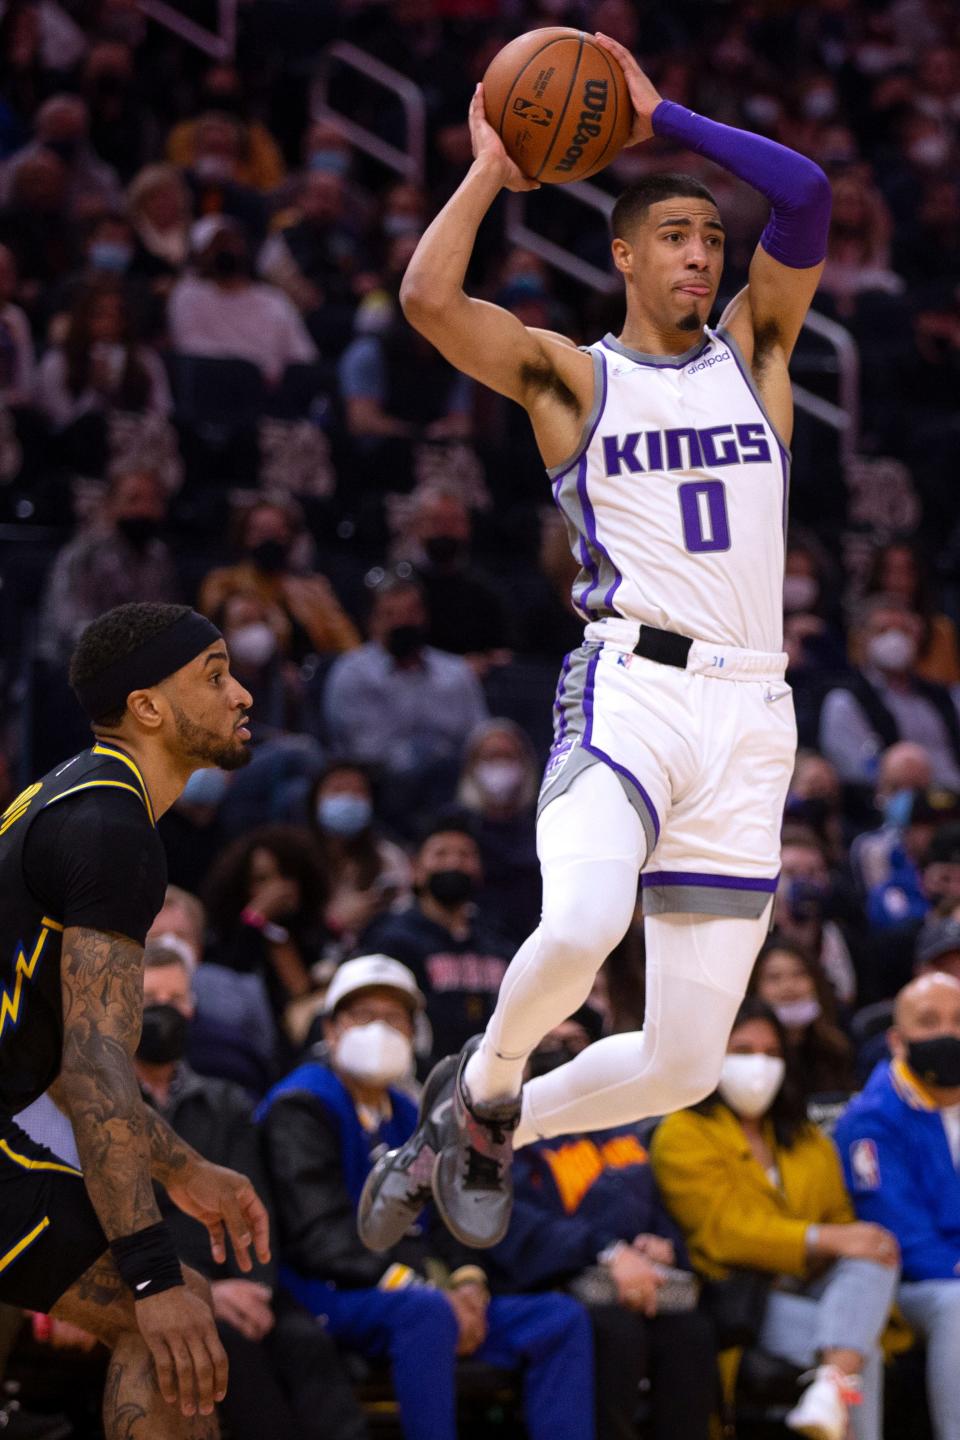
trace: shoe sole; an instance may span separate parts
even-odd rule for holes
[[[479,1236],[464,1229],[452,1215],[444,1202],[441,1185],[440,1168],[446,1151],[441,1150],[437,1155],[432,1174],[432,1188],[435,1207],[446,1228],[461,1244],[474,1249],[488,1249],[498,1244],[507,1235],[512,1208],[512,1183],[510,1187],[510,1201],[504,1222],[495,1233]],[[466,1046],[458,1060],[455,1078],[461,1067],[465,1070],[467,1062],[479,1043],[479,1036],[468,1042],[469,1051]],[[455,1190],[456,1186],[454,1181],[450,1188]]]
[[[803,1437],[807,1440],[836,1440],[836,1433],[832,1428],[813,1422],[796,1426],[789,1423],[788,1416],[784,1422],[786,1428],[790,1430],[792,1434]]]

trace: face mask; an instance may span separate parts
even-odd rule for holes
[[[288,547],[277,539],[263,541],[250,549],[249,556],[256,568],[265,574],[278,574],[285,568],[288,556]]]
[[[836,99],[832,91],[822,88],[809,91],[805,96],[803,102],[803,111],[806,117],[815,120],[824,119],[833,114],[836,108]]]
[[[916,645],[911,635],[900,629],[891,629],[871,637],[866,646],[866,654],[868,662],[879,669],[894,672],[905,672],[912,668],[916,655]]]
[[[194,172],[201,180],[212,183],[227,183],[233,178],[234,168],[233,162],[224,157],[214,155],[197,157],[194,166]]]
[[[426,627],[419,625],[403,625],[395,627],[386,634],[384,644],[389,654],[399,661],[415,656],[422,648],[426,640]]]
[[[742,1118],[755,1119],[766,1113],[782,1085],[785,1073],[785,1063],[783,1058],[757,1054],[728,1054],[724,1060],[718,1085],[719,1093],[731,1109]]]
[[[350,794],[334,794],[321,799],[316,809],[316,817],[320,828],[333,834],[347,838],[355,837],[364,831],[370,824],[373,812],[371,803],[366,797]]]
[[[525,772],[521,762],[506,760],[493,760],[478,763],[475,767],[473,774],[476,784],[485,797],[496,802],[504,802],[513,799],[523,782]]]
[[[581,1052],[565,1044],[535,1050],[530,1057],[529,1064],[530,1077],[535,1078],[549,1073],[572,1060]]]
[[[268,663],[276,653],[277,644],[276,637],[271,627],[264,621],[247,624],[229,632],[227,636],[227,647],[232,659],[241,666],[251,668],[259,668]]]
[[[477,883],[473,875],[458,869],[450,869],[432,873],[426,881],[426,888],[437,902],[446,906],[457,906],[473,898],[477,888]]]
[[[925,169],[936,169],[941,167],[948,158],[950,146],[946,138],[933,135],[915,140],[908,148],[909,158],[917,165]]]
[[[413,1066],[413,1049],[411,1040],[383,1021],[376,1021],[365,1025],[350,1027],[341,1034],[335,1045],[335,1062],[340,1069],[357,1080],[375,1085],[387,1085],[411,1073]]]
[[[909,1041],[907,1048],[907,1063],[921,1081],[929,1085],[946,1088],[960,1087],[960,1038],[951,1034],[933,1036],[928,1039]]]
[[[813,1023],[821,1015],[821,1007],[819,1002],[815,997],[806,999],[784,1002],[772,1006],[782,1025],[787,1029],[804,1028]]]
[[[144,1006],[141,1039],[136,1053],[140,1060],[148,1064],[166,1064],[181,1060],[186,1052],[188,1020],[177,1007],[167,1004],[157,1004]]]
[[[783,609],[789,613],[807,611],[815,605],[819,592],[818,582],[812,576],[798,575],[788,575],[784,577],[783,592]]]
[[[900,789],[888,796],[883,804],[883,816],[886,824],[897,828],[902,828],[908,824],[911,816],[913,801],[913,791],[909,789]]]
[[[127,245],[117,242],[100,241],[92,244],[88,253],[90,264],[94,269],[108,273],[121,274],[126,271],[132,259],[132,249]]]
[[[148,517],[139,516],[121,518],[116,521],[116,527],[120,534],[136,549],[143,549],[159,534],[160,526],[156,520]]]
[[[217,768],[203,768],[192,772],[180,797],[181,800],[193,805],[209,807],[217,807],[225,795],[229,783],[226,773]]]
[[[309,157],[308,166],[310,170],[332,173],[339,176],[345,176],[350,168],[351,158],[348,152],[335,149],[314,151]]]
[[[400,213],[385,215],[382,224],[382,229],[387,236],[391,238],[412,234],[419,235],[423,228],[423,222],[417,217]]]
[[[747,99],[744,105],[744,110],[748,119],[761,126],[772,127],[779,120],[781,113],[781,107],[778,101],[771,96],[761,95],[755,95]]]
[[[432,564],[441,566],[449,564],[461,558],[465,552],[466,546],[462,540],[452,536],[434,536],[424,541],[424,551]]]
[[[210,267],[212,274],[218,278],[227,279],[235,278],[246,272],[246,263],[244,258],[236,252],[231,250],[220,250],[213,256]]]

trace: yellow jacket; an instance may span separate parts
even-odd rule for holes
[[[706,1278],[722,1278],[731,1267],[749,1267],[802,1278],[808,1271],[804,1234],[810,1224],[847,1223],[855,1218],[833,1142],[812,1126],[804,1130],[789,1149],[776,1145],[771,1126],[766,1137],[779,1169],[782,1189],[776,1188],[752,1153],[740,1123],[727,1107],[719,1103],[708,1115],[688,1110],[669,1115],[657,1128],[651,1146],[651,1164],[664,1201],[685,1234],[692,1264]]]

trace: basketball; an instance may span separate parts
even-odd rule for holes
[[[609,164],[628,140],[634,116],[622,68],[584,32],[566,26],[537,29],[514,39],[494,57],[483,79],[486,119],[500,136],[509,155],[527,177],[549,184],[563,184],[590,176]]]

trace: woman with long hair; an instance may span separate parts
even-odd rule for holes
[[[851,1094],[855,1084],[852,1046],[837,1023],[834,992],[820,964],[800,946],[774,932],[759,953],[746,993],[770,1006],[783,1027],[789,1051],[808,1094]]]
[[[955,623],[940,611],[930,581],[930,566],[925,560],[916,541],[898,539],[878,547],[873,555],[865,590],[867,596],[879,594],[896,596],[917,613],[923,619],[924,633],[915,671],[921,678],[949,686],[960,683],[960,649]]]

